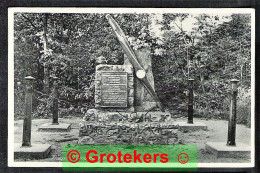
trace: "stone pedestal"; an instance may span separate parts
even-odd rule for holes
[[[51,145],[47,144],[31,144],[31,146],[22,146],[22,144],[20,143],[15,143],[14,146],[14,155],[15,159],[21,158],[26,159],[43,159],[47,157],[51,150]]]
[[[180,131],[191,130],[189,131],[200,130],[207,130],[207,126],[205,124],[198,122],[192,123],[192,124],[185,122],[175,122],[174,125],[177,126]]]
[[[65,124],[61,123],[57,124],[47,123],[39,127],[38,131],[54,132],[66,132],[71,130],[71,124]]]
[[[215,156],[219,157],[228,158],[232,157],[233,158],[237,157],[238,158],[250,158],[251,148],[249,145],[237,142],[236,146],[227,146],[226,142],[207,142],[205,145],[205,147],[206,151],[207,151],[214,154]]]

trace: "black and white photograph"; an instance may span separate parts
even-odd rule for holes
[[[23,167],[62,167],[62,146],[69,145],[196,145],[198,149],[197,154],[198,167],[254,167],[255,159],[255,45],[255,10],[247,8],[241,9],[230,8],[222,9],[136,8],[45,8],[8,8],[8,15],[8,166]]]

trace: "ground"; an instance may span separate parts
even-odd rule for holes
[[[199,150],[198,161],[201,163],[221,162],[222,163],[233,163],[250,162],[250,159],[242,158],[217,158],[213,155],[205,151],[205,142],[212,142],[221,141],[225,142],[227,140],[228,122],[224,120],[206,120],[202,119],[194,118],[194,122],[202,122],[208,126],[208,130],[193,131],[179,132],[178,136],[181,143],[187,145],[197,145]],[[57,132],[53,133],[49,132],[38,132],[37,130],[40,125],[51,122],[51,119],[34,119],[32,122],[32,135],[31,139],[32,143],[44,143],[52,145],[52,150],[47,159],[35,160],[29,160],[39,162],[39,161],[48,162],[57,162],[61,161],[61,149],[62,145],[76,145],[78,140],[79,130],[79,123],[82,122],[82,118],[78,117],[73,118],[60,118],[59,121],[61,123],[72,123],[72,128],[70,132]],[[236,133],[236,142],[241,142],[250,145],[251,143],[251,129],[238,123]],[[15,121],[15,126],[14,131],[15,143],[21,143],[22,139],[22,125],[24,121],[20,120]],[[186,121],[186,118],[179,118],[175,121]],[[24,161],[24,159],[18,159],[14,161]]]

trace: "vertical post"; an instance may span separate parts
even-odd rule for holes
[[[228,134],[227,145],[230,146],[234,146],[236,145],[235,141],[236,125],[236,109],[237,105],[236,103],[236,99],[238,92],[237,88],[237,84],[239,81],[240,80],[232,79],[231,82],[231,90],[232,88],[231,94],[231,98],[230,113],[228,127]]]
[[[189,98],[188,103],[188,124],[193,124],[193,83],[194,79],[190,79],[192,78],[188,79],[189,87],[189,96],[188,100]]]
[[[57,82],[58,78],[54,76],[53,79],[53,120],[52,124],[54,125],[58,125],[59,124],[58,121],[58,80]]]
[[[32,106],[32,102],[33,86],[33,82],[34,78],[30,76],[26,76],[28,77],[25,77],[26,83],[25,103],[25,114],[23,126],[23,137],[22,146],[27,146],[27,147],[31,146],[31,128]]]

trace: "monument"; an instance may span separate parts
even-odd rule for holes
[[[121,29],[111,16],[107,15],[106,17],[114,32],[125,54],[124,65],[107,65],[104,57],[98,57],[96,61],[95,82],[95,109],[89,109],[80,125],[79,138],[79,144],[163,144],[175,144],[178,140],[176,129],[172,122],[171,116],[169,112],[164,111],[154,88],[154,82],[151,64],[150,50],[145,48],[135,51],[133,51]]]

